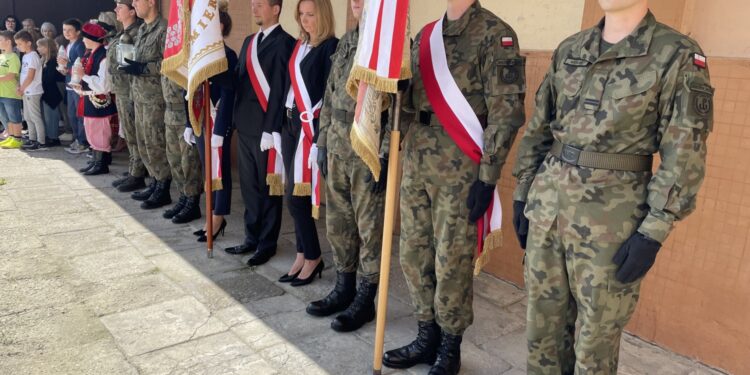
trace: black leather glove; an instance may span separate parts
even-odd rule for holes
[[[317,160],[318,167],[321,174],[324,179],[327,179],[328,173],[328,164],[327,149],[324,147],[318,147]]]
[[[404,80],[399,80],[397,84],[397,89],[398,91],[403,93],[407,91],[411,83],[411,80],[409,79],[402,79]]]
[[[654,264],[657,253],[662,244],[638,232],[636,232],[622,245],[614,256],[613,261],[618,267],[616,274],[616,279],[623,283],[631,283],[644,276]]]
[[[516,235],[520,245],[522,249],[526,250],[527,239],[528,235],[529,221],[524,214],[526,203],[521,201],[513,201],[513,223]]]
[[[467,206],[470,210],[469,217],[469,222],[474,223],[482,217],[486,212],[493,199],[493,195],[495,191],[495,185],[487,184],[477,179],[470,188],[469,196],[467,200]]]
[[[386,190],[387,184],[388,156],[380,158],[380,164],[381,168],[378,181],[374,181],[372,173],[368,173],[366,180],[366,182],[371,184],[371,192],[375,194],[381,194]]]
[[[126,66],[122,66],[118,68],[127,74],[134,75],[142,75],[146,71],[147,63],[139,62],[132,60],[126,58],[125,61],[129,64]]]

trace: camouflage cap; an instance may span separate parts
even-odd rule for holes
[[[122,4],[127,5],[132,7],[132,0],[115,0],[115,3],[120,4]]]

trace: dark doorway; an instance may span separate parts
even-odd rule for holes
[[[38,28],[44,22],[52,22],[57,28],[58,32],[61,32],[62,22],[65,19],[74,17],[79,19],[84,22],[98,16],[99,12],[107,10],[113,10],[115,5],[114,0],[4,0],[0,0],[0,16],[4,20],[6,15],[13,14],[21,21],[26,18],[33,18]]]

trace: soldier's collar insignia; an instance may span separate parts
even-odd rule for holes
[[[501,46],[506,48],[515,46],[514,45],[514,41],[513,37],[508,37],[502,37],[501,40]]]
[[[697,53],[693,53],[693,61],[694,65],[700,68],[705,69],[707,68],[707,60],[706,56]]]

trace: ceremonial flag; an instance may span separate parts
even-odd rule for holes
[[[162,71],[167,77],[186,89],[189,108],[193,108],[193,100],[197,89],[206,80],[227,70],[228,64],[225,53],[219,17],[219,0],[172,0],[171,3]],[[189,111],[191,124],[196,135],[202,135],[201,119],[194,116],[196,111]]]
[[[387,93],[396,93],[399,80],[411,78],[410,49],[408,41],[408,18],[409,0],[368,0],[365,5],[360,27],[360,38],[354,65],[351,71],[347,88],[350,95],[357,100],[354,123],[350,135],[353,148],[358,155],[370,169],[375,180],[379,179],[381,166],[379,160],[381,124],[381,113],[390,106],[390,97]]]

